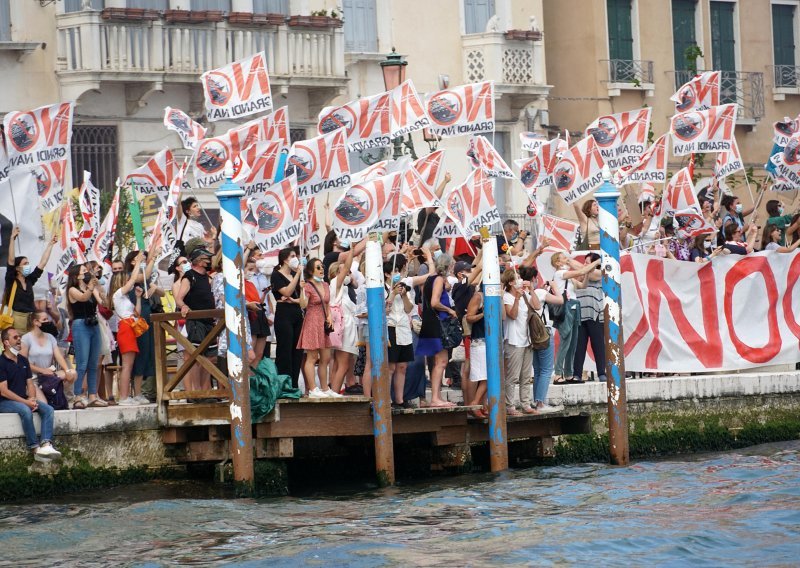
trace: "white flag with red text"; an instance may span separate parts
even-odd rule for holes
[[[707,110],[720,104],[720,71],[712,71],[710,72],[704,72],[683,85],[677,92],[669,98],[676,103],[675,108],[676,113],[681,113],[696,110]]]
[[[271,111],[273,106],[265,55],[263,51],[220,68],[205,72],[201,76],[205,98],[206,112],[209,121],[233,120],[258,113]]]
[[[281,153],[283,148],[283,143],[279,140],[262,140],[252,145],[242,152],[237,158],[241,163],[238,173],[234,177],[232,181],[241,187],[245,194],[246,199],[266,190],[273,185],[279,171]]]
[[[707,221],[700,210],[693,207],[690,207],[682,210],[673,212],[673,218],[677,237],[685,239],[692,239],[698,236],[706,234],[714,234],[717,230],[715,226]]]
[[[319,134],[327,134],[341,128],[345,131],[348,151],[355,152],[391,145],[392,122],[391,117],[391,92],[385,92],[356,100],[338,107],[327,107],[322,110],[319,116],[318,130]]]
[[[183,111],[168,106],[165,107],[164,124],[168,130],[176,132],[179,136],[185,149],[191,150],[195,150],[200,141],[205,138],[206,128],[205,128],[193,120]]]
[[[774,183],[771,189],[774,191],[786,191],[800,189],[800,133],[789,139],[783,150],[773,155],[769,160],[775,165]]]
[[[441,137],[450,137],[495,132],[495,122],[494,83],[490,80],[479,83],[469,84],[459,86],[428,94],[425,102],[431,122],[429,129],[431,133]]]
[[[37,165],[69,160],[74,106],[72,101],[58,104],[45,106],[28,111],[13,111],[6,114],[3,120],[4,131],[7,142],[8,163],[11,170],[26,169]]]
[[[375,163],[355,173],[351,173],[351,183],[352,185],[363,183],[387,175],[389,166],[389,160],[384,160]]]
[[[119,185],[105,217],[99,227],[97,235],[92,244],[87,255],[88,260],[93,260],[104,265],[104,269],[110,270],[111,264],[111,253],[115,236],[119,211],[120,191]]]
[[[345,131],[338,129],[330,133],[321,135],[311,139],[297,142],[292,147],[286,161],[286,175],[297,175],[297,188],[300,198],[305,199],[326,193],[332,190],[341,189],[348,186],[351,182]]]
[[[409,214],[422,208],[429,207],[438,207],[440,204],[436,196],[433,188],[427,184],[416,168],[412,164],[403,174],[402,201],[402,210],[403,214]]]
[[[291,144],[289,129],[288,108],[284,106],[267,115],[258,119],[261,126],[260,140],[276,140],[281,141],[284,146],[284,150],[287,151]]]
[[[172,151],[167,147],[152,157],[142,166],[129,173],[123,181],[123,185],[135,188],[140,197],[156,194],[163,203],[168,195],[170,185],[179,169],[175,162]]]
[[[634,183],[662,183],[666,182],[667,169],[667,144],[668,134],[664,134],[657,139],[644,153],[637,162],[628,167],[622,167],[617,171],[616,178],[616,185],[622,186]]]
[[[250,209],[253,215],[248,217],[256,224],[252,227],[254,240],[261,250],[268,252],[284,248],[300,236],[302,225],[302,213],[303,201],[297,196],[295,176],[289,176],[258,195],[250,201]]]
[[[40,164],[30,168],[30,176],[28,179],[31,185],[35,187],[35,194],[39,197],[39,201],[42,209],[45,214],[49,213],[60,207],[64,199],[65,193],[65,178],[69,165],[67,159],[45,164]]]
[[[398,222],[394,225],[395,230],[399,224],[399,195],[402,183],[402,172],[395,172],[382,177],[360,184],[350,186],[339,199],[334,206],[333,219],[333,228],[339,238],[353,242],[363,239],[371,230],[384,231],[389,229],[379,227],[383,225],[391,226],[393,219]],[[393,217],[392,214],[396,208],[397,214]],[[390,212],[385,213],[388,207]],[[387,222],[381,221],[389,218]]]
[[[556,165],[553,174],[553,181],[559,194],[567,204],[572,204],[591,193],[603,183],[602,169],[605,164],[596,142],[592,136],[587,136],[566,151]]]
[[[444,149],[439,149],[413,161],[412,165],[420,175],[427,186],[433,191],[437,189],[439,184],[439,180],[442,168],[444,153]]]
[[[489,178],[483,170],[479,168],[473,171],[461,185],[451,188],[443,197],[445,213],[458,227],[464,237],[468,239],[482,227],[492,225],[500,220],[493,193],[493,180]]]
[[[303,225],[303,241],[306,252],[316,248],[320,245],[319,226],[316,208],[316,199],[312,197],[304,202],[305,204],[301,212]]]
[[[580,224],[574,221],[559,218],[551,215],[544,214],[541,216],[543,225],[542,237],[550,241],[549,247],[560,250],[568,251],[572,250]]]
[[[94,186],[91,181],[91,173],[87,171],[83,171],[83,182],[80,188],[79,195],[79,207],[82,219],[82,225],[80,233],[80,242],[83,250],[88,250],[98,233],[100,224],[100,194],[99,189]]]
[[[516,177],[499,153],[485,137],[480,135],[472,138],[470,146],[471,153],[470,157],[474,166],[482,169],[489,178],[504,178],[515,179]]]
[[[679,156],[694,153],[702,153],[727,151],[731,149],[736,121],[737,109],[737,103],[726,104],[699,111],[690,111],[676,115],[671,118],[670,132],[673,140],[673,154]]]
[[[203,139],[192,157],[193,170],[197,186],[201,188],[208,188],[221,181],[224,176],[224,167],[227,160],[233,162],[237,155],[261,139],[262,133],[261,120],[257,119],[238,127],[233,128],[221,136]]]
[[[519,134],[522,150],[535,154],[536,154],[541,146],[548,141],[546,136],[542,134],[531,132],[523,132]]]
[[[794,119],[785,116],[782,121],[778,121],[773,124],[773,143],[784,148],[792,136],[794,136],[800,132],[800,114]]]
[[[720,180],[739,171],[744,171],[744,166],[734,137],[730,151],[718,153],[714,168],[714,176],[716,180]]]
[[[559,158],[559,154],[565,153],[568,149],[565,141],[560,139],[556,138],[541,145],[536,153],[532,158],[525,160],[516,160],[515,163],[520,169],[520,180],[530,196],[537,188],[552,185],[553,181],[552,175]]]
[[[391,138],[395,138],[405,136],[412,132],[420,130],[429,126],[430,120],[426,112],[424,103],[414,87],[413,83],[410,79],[405,81],[390,92],[391,108]]]
[[[683,210],[687,208],[696,206],[700,210],[699,205],[695,193],[695,188],[692,179],[689,167],[684,167],[671,177],[663,193],[662,205],[663,213],[668,214],[675,211]]]
[[[642,109],[603,116],[597,119],[587,127],[585,134],[594,138],[601,154],[611,170],[616,170],[621,167],[630,166],[638,161],[647,147],[648,134],[652,109],[648,107]]]

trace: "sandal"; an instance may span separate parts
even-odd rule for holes
[[[583,379],[579,377],[574,377],[566,382],[569,384],[584,384],[585,381],[581,380]]]
[[[523,414],[515,407],[507,407],[506,412],[507,416],[523,416]]]
[[[100,407],[107,407],[108,403],[100,398],[96,398],[88,403],[87,407],[97,408]]]
[[[554,380],[553,384],[558,385],[563,385],[570,384],[570,381],[565,378],[566,377],[560,376],[555,380]]]
[[[86,404],[82,399],[78,399],[73,405],[73,410],[84,409],[86,409]]]

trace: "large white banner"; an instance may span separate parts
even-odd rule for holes
[[[751,368],[764,365],[792,363],[800,360],[800,291],[797,284],[800,273],[800,253],[761,252],[745,256],[728,255],[703,264],[662,259],[647,255],[631,254],[622,257],[622,298],[626,371],[697,372]]]
[[[428,94],[426,98],[427,111],[431,121],[430,131],[441,137],[450,137],[492,132],[495,130],[494,84],[491,80],[485,82],[463,85]]]

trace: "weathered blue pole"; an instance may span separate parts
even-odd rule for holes
[[[604,184],[594,193],[599,205],[599,219],[601,258],[601,265],[603,269],[602,284],[604,295],[604,331],[606,346],[606,370],[608,397],[608,412],[610,455],[611,463],[617,465],[627,465],[629,461],[628,425],[624,357],[624,345],[621,303],[621,281],[617,201],[621,194],[611,182],[611,173],[606,165],[603,172]]]
[[[485,323],[487,378],[487,394],[489,410],[489,433],[490,465],[492,473],[508,469],[508,458],[506,413],[503,390],[502,325],[501,311],[502,307],[502,295],[498,257],[497,242],[493,237],[483,242],[484,319]]]
[[[231,451],[237,492],[242,495],[252,494],[254,489],[254,472],[252,430],[250,404],[248,367],[245,361],[247,351],[246,340],[245,301],[244,292],[242,231],[240,198],[245,194],[240,187],[232,182],[233,168],[229,161],[225,168],[225,181],[215,193],[220,202],[222,262],[224,280],[228,375],[231,388]]]
[[[381,245],[372,235],[366,244],[365,257],[366,267],[365,271],[367,295],[370,367],[371,371],[372,400],[376,469],[378,481],[381,485],[392,485],[395,481],[395,475],[393,449],[393,435],[390,391],[391,376],[389,371],[387,354],[388,334],[386,322],[383,268]]]

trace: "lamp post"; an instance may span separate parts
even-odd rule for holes
[[[406,67],[409,63],[392,47],[392,52],[380,63],[385,89],[390,91],[404,82],[406,78]],[[404,155],[403,145],[407,148],[412,159],[416,160],[417,158],[411,134],[408,134],[408,138],[404,141],[402,136],[393,139],[393,152],[392,157],[395,161]]]

